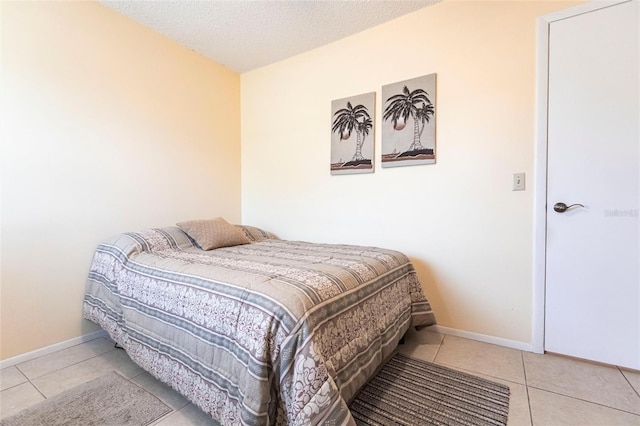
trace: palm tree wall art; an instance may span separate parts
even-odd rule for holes
[[[374,154],[373,117],[375,102],[375,92],[369,93],[332,101],[331,154],[331,174],[373,173],[373,159]]]
[[[399,166],[435,163],[435,113],[436,73],[387,85],[382,87],[382,97],[385,103],[382,115],[382,167],[395,167]]]

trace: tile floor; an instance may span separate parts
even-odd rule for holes
[[[640,426],[640,373],[622,370],[618,368],[593,364],[553,355],[539,355],[425,330],[419,332],[412,330],[398,350],[407,355],[471,373],[509,386],[511,391],[509,425],[555,426],[560,425],[631,425]],[[151,392],[174,410],[157,421],[154,426],[209,425],[216,424],[194,405],[135,365],[122,350],[115,349],[109,339],[99,339],[0,370],[0,419],[7,417],[37,402],[113,370]]]

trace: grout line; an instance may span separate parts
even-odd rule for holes
[[[80,364],[107,354],[112,352],[116,349],[112,349],[110,350],[99,354],[95,354],[88,358],[77,361],[59,368],[55,370],[53,370],[32,378],[28,378],[29,381],[38,379],[54,373]],[[26,374],[22,373],[24,374],[26,378]]]
[[[528,385],[527,375],[526,368],[523,351],[521,351],[521,355],[522,367],[525,381],[525,385],[529,386]]]
[[[25,381],[12,386],[6,388],[1,391],[2,392],[4,392],[22,385],[29,384],[33,386],[40,393],[38,389],[33,385],[29,379],[28,379]]]
[[[145,374],[151,374],[146,371],[147,370],[142,369],[142,371],[138,374],[134,376],[133,376],[126,380],[132,381],[134,379],[144,375]],[[151,375],[156,381],[157,379]]]
[[[58,357],[60,352],[66,351],[73,348],[89,343],[102,338],[98,338],[91,341],[87,342],[80,343],[76,345],[68,347],[52,353],[44,355],[40,357],[14,365],[20,372],[24,376],[30,381],[40,378],[52,373],[63,369],[69,367],[73,366],[111,352],[116,349],[114,348],[98,354],[93,354],[89,357],[57,369],[40,375],[32,377],[28,377],[26,373],[20,369],[21,364],[22,365],[36,360],[40,360],[46,357],[52,358]]]
[[[535,426],[535,424],[533,420],[532,410],[531,405],[531,401],[529,392],[529,388],[526,384],[525,387],[525,388],[528,406],[529,410],[528,409],[529,413],[530,422],[532,426]]]
[[[601,403],[588,400],[578,397],[569,395],[555,391],[553,391],[535,386],[530,386],[531,388],[542,391],[550,393],[575,400],[595,405],[606,408],[633,415],[640,419],[640,414],[620,408],[614,407]]]
[[[41,392],[37,386],[30,381],[29,382],[38,393],[46,400],[49,398]]]
[[[28,377],[25,373],[20,370],[19,365],[15,365],[16,369],[18,369],[23,376],[27,378],[29,384],[46,400],[48,399],[46,395],[43,394],[37,386],[33,383],[31,378]],[[27,408],[29,407],[24,407]]]
[[[487,380],[494,380],[507,382],[514,385],[526,386],[526,385],[517,381],[512,380],[490,374],[485,373],[472,370],[454,365],[440,362],[434,364],[437,364],[441,366],[447,367],[470,375],[481,376]]]
[[[11,367],[15,367],[19,372],[26,380],[26,381],[17,384],[13,386],[11,386],[2,390],[2,392],[15,388],[22,385],[28,384],[38,392],[45,400],[48,399],[28,377],[19,369],[17,365],[15,365]],[[8,368],[12,368],[10,367],[5,367]],[[24,407],[27,408],[29,407]]]
[[[461,367],[457,365],[449,364],[445,362],[439,361],[435,361],[440,349],[444,343],[444,339],[449,335],[443,334],[443,338],[442,342],[439,346],[433,361],[433,363],[448,367],[453,369],[467,373],[473,375],[480,375],[507,382],[519,385],[526,386],[526,375],[525,378],[524,383],[518,381],[511,378],[507,378],[498,376],[485,372],[473,370],[469,368]],[[507,348],[511,350],[519,351],[522,357],[523,351],[517,349]],[[462,337],[459,338],[466,340],[473,341],[473,340]]]
[[[90,357],[54,370],[38,376],[31,378],[25,373],[20,369],[20,365],[24,363],[13,365],[28,381],[20,384],[29,383],[45,400],[49,399],[38,387],[33,381],[65,369],[82,363],[101,356],[111,352],[116,349],[111,349],[103,353],[95,354]],[[53,353],[42,356],[34,359],[40,359],[45,357],[54,355],[66,350],[69,348],[65,348]],[[69,347],[71,348],[77,346],[88,343],[89,342],[85,342]]]
[[[19,364],[14,367],[27,379],[27,383],[29,383],[46,401],[48,399],[32,381],[32,378],[30,378],[19,368]]]
[[[4,371],[15,367],[18,372],[25,380],[12,386],[7,387],[1,390],[0,392],[4,392],[5,391],[29,382],[29,378],[27,377],[14,365],[15,366],[6,367],[2,369]]]
[[[434,355],[433,359],[433,363],[437,363],[436,362],[437,357],[446,337],[446,335],[445,334],[441,334],[442,336],[442,338]]]
[[[153,423],[152,422],[150,426],[154,426],[159,424],[175,413],[177,413],[178,410],[176,410],[172,408],[172,411],[168,413],[157,419]]]
[[[619,367],[617,366],[615,367],[619,370],[623,377],[631,387],[634,392],[640,397],[640,391],[635,388],[631,383],[628,378],[624,373],[624,371]]]
[[[525,384],[525,388],[527,399],[528,404],[530,421],[532,426],[534,426],[533,416],[532,412],[530,395],[529,392],[529,388],[526,369],[524,357],[524,352],[521,351],[521,357],[523,370],[524,374]]]

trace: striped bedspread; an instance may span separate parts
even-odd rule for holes
[[[393,350],[408,327],[434,324],[434,317],[411,263],[399,252],[377,248],[287,241],[276,239],[256,228],[241,227],[253,243],[208,251],[201,250],[179,228],[163,228],[123,234],[101,243],[95,252],[87,283],[83,309],[84,316],[104,328],[127,352],[131,359],[160,380],[170,385],[223,425],[279,425],[354,424],[347,404]]]

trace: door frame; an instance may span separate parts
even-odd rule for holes
[[[583,4],[542,16],[537,18],[536,37],[536,109],[535,132],[534,173],[534,207],[533,288],[532,325],[532,350],[536,353],[544,353],[545,317],[546,259],[546,235],[547,225],[546,218],[547,196],[548,101],[548,79],[549,35],[550,25],[554,22],[631,1],[631,0],[594,1]]]

